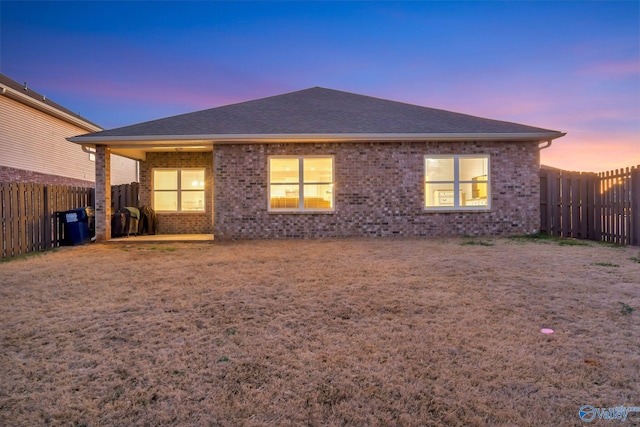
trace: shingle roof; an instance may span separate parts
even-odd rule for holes
[[[556,131],[425,107],[324,88],[316,87],[284,94],[190,113],[99,132],[74,138],[74,141],[107,140],[112,136],[115,141],[128,138],[175,136],[252,135],[311,135],[315,134],[330,135],[351,134],[540,134],[561,133]]]
[[[32,99],[55,109],[70,116],[83,121],[92,126],[97,128],[101,128],[100,126],[90,121],[78,114],[49,99],[45,96],[29,88],[26,84],[21,84],[7,76],[0,73],[0,84],[8,87]]]

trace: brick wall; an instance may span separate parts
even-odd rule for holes
[[[505,235],[537,232],[539,225],[539,151],[535,142],[445,142],[437,143],[406,142],[402,143],[336,143],[220,145],[214,147],[215,216],[214,223],[215,239],[302,238],[362,236],[436,236],[459,235]],[[269,155],[333,155],[335,159],[335,211],[331,213],[268,213],[267,208],[267,160]],[[492,210],[483,212],[424,212],[424,156],[428,154],[490,154]]]
[[[157,234],[209,234],[213,232],[212,220],[213,216],[213,203],[212,190],[213,186],[212,157],[212,152],[162,152],[156,153],[152,152],[147,154],[147,160],[140,162],[140,188],[139,192],[140,206],[152,206],[152,168],[205,168],[205,213],[157,213]]]
[[[90,181],[42,173],[20,169],[4,166],[0,166],[0,182],[28,182],[41,184],[74,186],[79,187],[94,187],[94,183]]]

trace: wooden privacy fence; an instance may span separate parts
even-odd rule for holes
[[[636,246],[640,245],[640,166],[599,173],[584,173],[542,168],[540,172],[541,200],[541,232],[557,236],[600,241]]]
[[[139,207],[139,183],[134,182],[129,184],[115,185],[111,187],[111,204],[112,212],[115,212],[120,209],[126,207]]]
[[[31,183],[16,183],[0,182],[0,259],[12,257],[27,253],[59,247],[64,241],[64,227],[55,213],[95,205],[95,193],[93,188],[77,187]],[[124,206],[138,206],[138,183],[127,184],[112,186],[111,190],[112,200],[112,213]]]
[[[94,192],[93,188],[38,184],[34,183],[12,183],[0,182],[0,248],[0,258],[11,257],[31,252],[49,249],[59,246],[64,237],[61,225],[57,219],[56,212],[69,210],[94,205]]]

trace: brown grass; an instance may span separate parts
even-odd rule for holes
[[[93,245],[70,248],[0,264],[0,425],[87,425],[218,425],[222,426],[375,425],[421,426],[438,425],[502,425],[507,426],[580,425],[579,406],[640,406],[640,320],[640,263],[634,261],[639,248],[619,248],[600,244],[560,245],[557,240],[506,239],[256,241],[224,244]],[[640,414],[630,413],[626,423],[640,423]],[[554,328],[554,335],[541,335],[540,328]]]

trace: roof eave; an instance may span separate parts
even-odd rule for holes
[[[310,142],[352,142],[375,141],[380,142],[403,141],[423,141],[427,142],[444,141],[546,141],[556,139],[566,135],[561,132],[551,131],[547,132],[511,133],[372,133],[306,134],[213,134],[191,135],[154,135],[132,136],[96,136],[86,135],[66,138],[71,142],[87,145],[97,145],[120,146],[130,145],[141,146],[175,145],[226,144],[253,143]]]
[[[12,88],[3,84],[0,84],[0,94],[52,116],[90,132],[96,132],[104,130],[104,129],[79,117],[76,117],[47,104],[44,102],[39,101]]]

